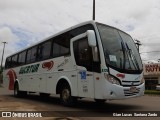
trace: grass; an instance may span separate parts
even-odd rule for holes
[[[2,77],[2,72],[0,70],[0,87],[2,87],[1,83],[2,84],[3,75]]]
[[[160,95],[160,89],[159,91],[157,90],[145,90],[145,94],[156,95]]]

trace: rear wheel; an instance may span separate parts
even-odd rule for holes
[[[27,92],[25,91],[21,91],[20,92],[18,83],[15,83],[14,90],[14,96],[16,97],[20,97],[28,95],[27,94]]]
[[[15,83],[14,90],[14,96],[16,97],[20,97],[21,92],[20,94],[18,83]]]
[[[60,98],[63,105],[67,106],[71,106],[75,105],[75,104],[77,100],[78,99],[72,96],[71,95],[71,91],[69,85],[65,85],[62,89],[60,94]]]

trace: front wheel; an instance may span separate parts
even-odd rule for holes
[[[63,87],[60,94],[60,98],[63,105],[67,106],[71,106],[75,105],[75,104],[77,100],[78,99],[72,96],[71,95],[71,91],[69,86],[67,85]]]
[[[46,93],[40,93],[40,97],[44,98],[43,97],[45,98],[50,96],[50,94]]]
[[[104,104],[106,100],[104,99],[95,99],[95,102],[99,104]]]

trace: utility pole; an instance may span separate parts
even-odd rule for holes
[[[135,39],[136,43],[134,43],[138,46],[137,47],[139,53],[139,46],[141,46],[142,45],[140,41]]]
[[[95,0],[93,0],[93,20],[95,20]]]
[[[5,48],[5,44],[7,44],[7,42],[1,42],[4,44],[3,49],[2,57],[1,64],[1,73],[3,70],[3,64],[2,66],[3,62],[4,52]]]

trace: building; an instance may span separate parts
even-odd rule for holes
[[[160,63],[154,63],[150,64],[145,64],[143,65],[144,69],[144,73],[145,85],[145,89],[148,90],[155,90],[156,89],[156,85],[159,84],[160,84]]]

